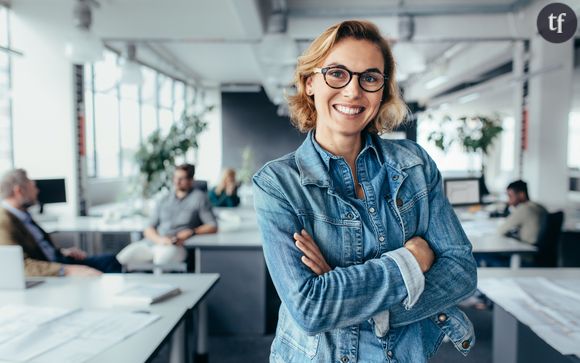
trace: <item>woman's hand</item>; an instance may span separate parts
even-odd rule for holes
[[[316,275],[321,275],[327,272],[332,271],[318,247],[310,235],[303,229],[300,234],[298,233],[294,233],[295,244],[304,254],[300,260],[313,271]]]
[[[428,244],[423,238],[419,237],[413,237],[406,242],[404,246],[406,248],[411,252],[417,261],[423,273],[427,272],[431,267],[435,260],[435,256],[433,251]]]

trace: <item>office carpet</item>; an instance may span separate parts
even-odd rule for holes
[[[223,336],[210,336],[209,341],[210,363],[241,363],[250,362],[255,363],[264,362],[268,362],[269,348],[274,336],[255,336],[245,337]],[[474,324],[477,336],[477,343],[468,357],[464,357],[449,343],[443,343],[437,354],[430,362],[435,363],[451,363],[456,362],[483,363],[487,363],[491,362],[491,335],[492,311],[482,311],[471,308],[464,308],[464,310],[470,318]]]

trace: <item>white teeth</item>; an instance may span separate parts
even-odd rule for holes
[[[354,115],[359,113],[362,112],[363,108],[361,107],[349,107],[341,105],[336,105],[335,107],[339,112],[344,113],[350,115]]]

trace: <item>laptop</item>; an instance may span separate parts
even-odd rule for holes
[[[39,284],[45,281],[39,279],[29,280],[25,279],[23,251],[20,245],[10,245],[8,246],[0,246],[0,289],[25,289]]]

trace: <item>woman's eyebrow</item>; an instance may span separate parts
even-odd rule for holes
[[[337,67],[346,69],[350,70],[351,69],[347,67],[342,64],[341,64],[334,62],[324,66],[327,67]],[[364,72],[375,72],[382,73],[382,71],[380,69],[376,68],[369,68],[363,71]]]

